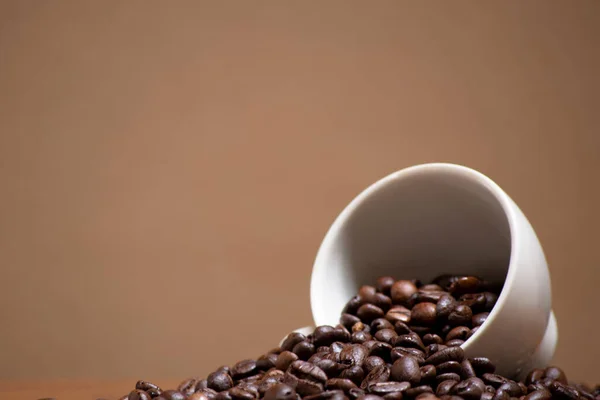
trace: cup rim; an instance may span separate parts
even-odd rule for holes
[[[425,163],[411,166],[394,172],[378,180],[359,193],[338,215],[328,230],[317,252],[313,266],[310,288],[310,295],[311,309],[314,322],[318,327],[321,313],[314,298],[320,296],[317,292],[317,287],[314,283],[315,278],[324,267],[325,249],[331,248],[331,243],[342,225],[372,194],[395,181],[417,173],[433,173],[441,171],[458,174],[485,188],[499,204],[503,211],[507,222],[510,236],[510,250],[509,263],[503,287],[496,303],[485,322],[478,329],[462,346],[466,351],[469,342],[474,343],[495,319],[507,300],[507,289],[512,286],[516,275],[515,267],[518,255],[521,251],[519,229],[515,229],[518,222],[518,217],[516,213],[516,205],[504,191],[491,179],[482,173],[466,166],[450,163]]]

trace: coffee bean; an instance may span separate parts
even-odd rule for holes
[[[387,329],[392,330],[394,329],[394,325],[386,319],[384,318],[378,318],[374,320],[373,320],[370,326],[371,326],[371,332],[376,332],[380,330]]]
[[[375,340],[371,340],[364,343],[363,344],[367,349],[369,351],[368,356],[377,356],[382,358],[386,360],[390,359],[390,353],[392,346],[386,343],[380,342]]]
[[[465,358],[463,349],[459,347],[448,347],[433,354],[428,357],[425,362],[429,364],[437,365],[449,361],[453,361],[462,362]]]
[[[435,386],[434,384],[437,373],[437,370],[435,366],[431,365],[425,365],[421,367],[420,366],[421,376],[421,383],[424,383],[429,384]]]
[[[474,313],[478,313],[486,311],[486,296],[482,293],[474,293],[472,294],[467,294],[460,296],[459,300],[460,304],[468,306]]]
[[[410,297],[409,302],[410,305],[415,305],[419,303],[426,302],[430,302],[435,304],[439,301],[441,297],[448,293],[441,291],[423,291],[419,290],[419,291],[415,293]]]
[[[339,325],[334,328],[334,335],[335,341],[339,341],[344,343],[349,342],[351,338],[351,334],[349,330],[347,329],[342,325]]]
[[[377,280],[376,287],[378,291],[387,295],[390,295],[391,289],[395,281],[393,277],[387,276],[382,276],[384,277],[379,277]]]
[[[495,371],[495,367],[488,358],[482,357],[477,357],[469,359],[474,370],[476,371],[477,375],[482,375],[485,373],[492,373]]]
[[[343,391],[339,390],[329,390],[313,395],[307,396],[302,400],[342,400],[347,399]]]
[[[469,334],[467,338],[467,340],[473,336],[477,331],[480,327],[481,326],[476,326],[472,328],[470,333]]]
[[[237,386],[229,390],[229,393],[234,400],[251,400],[256,398],[259,396],[255,396],[255,395],[252,391],[242,387]]]
[[[353,388],[355,389],[351,389],[348,393],[349,398],[353,400],[356,400],[360,398],[362,399],[365,394],[364,390],[363,390],[359,388]]]
[[[377,382],[384,382],[388,380],[390,376],[390,369],[386,365],[382,365],[375,368],[368,373],[363,380],[360,385],[361,389],[366,389],[369,384]]]
[[[541,389],[543,390],[537,390],[530,393],[526,396],[525,395],[525,400],[549,400],[552,398],[552,394],[547,390],[545,389]]]
[[[421,378],[421,373],[420,369],[419,364],[416,358],[408,356],[400,358],[394,362],[390,372],[390,375],[393,380],[401,382],[405,381],[410,383],[411,385],[416,386],[420,382]]]
[[[461,382],[454,386],[452,390],[454,394],[460,396],[466,400],[479,400],[481,396],[485,390],[485,384],[481,379],[476,377],[472,377],[465,380]]]
[[[455,296],[458,296],[469,293],[475,293],[479,291],[482,287],[482,281],[476,277],[470,276],[463,276],[465,277],[460,277],[452,282],[448,287],[448,291]]]
[[[385,361],[380,357],[374,356],[368,356],[364,361],[362,367],[366,374],[370,373],[374,368],[375,368],[382,365],[386,365]]]
[[[363,331],[360,331],[352,333],[351,339],[352,343],[356,343],[360,344],[370,340],[372,340],[372,336],[370,334]]]
[[[325,387],[329,390],[329,389],[333,389],[342,390],[347,393],[352,389],[357,388],[357,384],[356,386],[352,381],[348,379],[338,378],[327,379]]]
[[[208,389],[208,383],[207,379],[201,379],[203,380],[198,380],[195,387],[195,391],[197,391],[201,390]],[[215,395],[216,397],[216,392]]]
[[[430,386],[426,385],[422,385],[420,386],[414,387],[406,390],[405,394],[411,398],[415,398],[421,395],[426,393],[430,393],[433,394],[433,390]]]
[[[161,388],[153,383],[146,381],[140,380],[136,383],[135,388],[140,390],[145,391],[152,396],[155,397],[159,396],[162,392]]]
[[[436,378],[437,383],[438,382],[442,382],[448,380],[452,380],[458,382],[462,381],[461,380],[460,375],[456,373],[445,373],[443,374],[438,374]]]
[[[360,344],[349,344],[341,351],[340,356],[340,363],[345,365],[352,366],[356,365],[361,366],[367,356],[369,352],[365,346]]]
[[[426,326],[434,324],[436,320],[436,304],[429,302],[424,302],[415,305],[411,311],[411,322],[418,325],[422,325]]]
[[[436,367],[439,374],[450,373],[452,373],[461,374],[462,370],[462,364],[456,361],[449,361],[440,364]]]
[[[421,366],[425,361],[425,354],[421,351],[417,349],[411,348],[407,348],[397,347],[393,348],[390,354],[392,363],[401,358],[406,357],[412,357],[416,359]]]
[[[398,322],[408,323],[411,319],[411,311],[407,308],[403,306],[393,306],[386,312],[385,318],[393,324],[395,324]]]
[[[363,394],[355,399],[364,400],[382,400],[383,398],[379,396],[371,394],[364,394],[364,391]]]
[[[483,312],[473,315],[472,320],[472,326],[474,327],[482,325],[486,320],[489,315],[489,312]]]
[[[568,384],[568,382],[565,374],[560,368],[552,366],[549,367],[544,370],[544,378],[549,378],[553,380],[555,380],[563,384]]]
[[[270,354],[265,354],[260,356],[257,360],[256,362],[257,368],[258,369],[262,371],[266,371],[274,367],[276,361],[278,357],[278,354],[272,353],[268,353]],[[300,343],[304,343],[306,342],[302,342]]]
[[[397,321],[394,325],[394,328],[396,332],[398,335],[407,334],[413,332],[407,324],[401,321]]]
[[[518,397],[522,395],[523,394],[519,385],[515,382],[511,380],[508,380],[498,387],[497,391],[498,391],[502,390],[506,392],[512,397]]]
[[[240,379],[251,375],[257,372],[256,360],[247,359],[239,362],[234,365],[231,369],[231,376],[235,379]]]
[[[216,396],[211,398],[212,397],[207,396],[207,394],[201,391],[200,392],[196,392],[187,397],[187,400],[210,400],[215,398]]]
[[[288,385],[284,384],[276,384],[266,391],[264,395],[264,400],[296,400],[297,396],[296,392],[293,388]]]
[[[130,393],[127,398],[127,400],[151,400],[151,396],[146,392],[142,390],[137,389],[130,392]]]
[[[320,359],[322,360],[314,361],[314,365],[315,365],[325,372],[328,377],[332,377],[337,375],[342,369],[342,366],[336,362],[332,360],[328,359]]]
[[[363,303],[364,305],[364,301],[360,296],[356,295],[355,295],[347,302],[342,312],[346,314],[350,314],[354,315],[358,309]]]
[[[207,382],[208,388],[212,389],[218,392],[230,389],[233,385],[233,381],[231,377],[226,371],[218,370],[208,375]]]
[[[303,360],[307,360],[314,354],[315,350],[315,348],[313,344],[308,341],[304,341],[295,345],[293,349],[293,353],[297,355],[299,359]]]
[[[480,400],[492,400],[494,395],[494,393],[488,392],[484,392],[480,398]]]
[[[375,383],[369,384],[367,388],[367,392],[381,396],[391,393],[396,392],[404,392],[411,387],[408,382],[377,382]]]
[[[417,348],[418,349],[424,351],[425,347],[421,339],[417,334],[413,332],[408,334],[400,335],[394,338],[391,344],[395,347]]]
[[[462,345],[466,341],[459,339],[452,339],[454,340],[447,341],[446,344],[449,347],[457,347]]]
[[[324,346],[328,346],[335,341],[335,329],[331,326],[325,325],[317,327],[313,333],[313,343],[315,347]]]
[[[341,315],[340,319],[340,323],[348,329],[351,330],[353,325],[357,323],[357,322],[361,322],[359,318],[355,316],[350,314],[345,313]]]
[[[486,311],[490,312],[495,305],[497,301],[498,297],[498,295],[494,293],[490,292],[485,292],[483,293],[486,299],[485,310]]]
[[[412,282],[404,280],[399,280],[394,283],[391,287],[391,299],[394,304],[407,305],[410,298],[413,294],[417,292],[417,286]]]
[[[490,373],[484,373],[482,376],[483,381],[488,385],[490,385],[497,389],[498,388],[505,382],[509,380],[508,379],[496,374]]]
[[[359,308],[357,312],[357,316],[364,322],[369,323],[375,319],[383,317],[385,314],[383,310],[379,307],[378,307],[373,304],[368,303],[363,305]]]
[[[359,366],[353,366],[351,367],[346,369],[341,372],[340,377],[341,378],[349,379],[350,380],[358,386],[361,384],[365,376],[364,370]]]
[[[427,284],[422,286],[418,289],[421,291],[433,291],[440,292],[445,290],[440,286],[436,284]]]
[[[552,382],[549,388],[553,399],[555,398],[558,400],[575,400],[579,398],[579,393],[576,389],[571,387],[556,380]],[[549,372],[546,370],[546,374]]]
[[[424,335],[432,332],[432,327],[430,326],[424,326],[412,325],[412,324],[409,326],[411,330],[412,331],[423,337]]]
[[[443,340],[439,335],[435,334],[431,334],[429,333],[424,335],[422,340],[424,345],[427,345],[435,343],[440,344],[444,343],[443,342]]]
[[[292,332],[285,338],[280,347],[282,351],[292,351],[293,348],[296,344],[306,340],[306,336],[304,334],[297,332]]]
[[[453,395],[445,395],[440,397],[440,400],[465,400],[462,397]]]
[[[437,396],[432,393],[422,393],[415,398],[415,400],[439,400],[439,398]]]
[[[229,395],[229,390],[225,391],[219,392],[215,398],[215,400],[232,400],[232,398],[230,394]],[[156,400],[155,398],[154,400]]]
[[[472,317],[472,313],[471,309],[467,306],[459,303],[449,315],[447,319],[448,319],[448,323],[452,326],[456,326],[467,325],[471,323]]]
[[[476,377],[477,375],[471,363],[468,359],[466,359],[462,361],[461,366],[462,368],[460,374],[463,379],[466,379]]]
[[[392,329],[382,329],[376,332],[374,337],[378,340],[386,343],[390,343],[391,345],[392,340],[396,338],[398,335],[395,331],[392,325]]]
[[[441,396],[451,394],[453,387],[459,382],[455,380],[445,380],[443,381],[442,381],[437,385],[436,394],[438,397]]]
[[[384,311],[384,313],[391,308],[392,304],[392,302],[391,298],[382,293],[376,293],[373,297],[371,301],[373,304],[380,308]]]
[[[292,363],[298,360],[299,358],[296,354],[290,351],[283,351],[277,358],[275,362],[275,368],[282,371],[286,371]]]
[[[344,343],[339,342],[335,342],[330,345],[331,354],[332,353],[338,355],[335,360],[339,362],[339,355],[345,347],[346,347]]]
[[[163,397],[167,400],[185,400],[186,396],[182,393],[176,390],[166,390],[160,395]]]
[[[429,356],[442,350],[448,347],[442,344],[431,344],[426,347],[426,355]]]
[[[368,285],[364,285],[359,288],[358,295],[361,298],[366,302],[371,302],[373,297],[376,293],[377,291],[375,287]]]
[[[326,373],[320,368],[308,362],[299,360],[293,362],[290,366],[288,372],[300,379],[306,379],[311,381],[324,383],[327,379]]]
[[[469,328],[465,326],[460,326],[453,328],[446,336],[445,340],[447,342],[455,339],[466,340],[470,332]]]
[[[295,388],[296,392],[302,396],[307,396],[317,394],[323,391],[323,384],[307,379],[302,379],[297,377],[288,371],[284,376],[283,383]]]
[[[180,384],[177,388],[178,391],[182,392],[185,396],[189,396],[195,392],[196,385],[198,381],[198,378],[189,378],[180,383]]]
[[[357,323],[353,325],[351,330],[353,333],[356,332],[363,331],[368,333],[369,331],[370,333],[370,326],[367,324],[362,323],[364,322],[357,322]]]

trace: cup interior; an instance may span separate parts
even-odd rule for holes
[[[426,282],[441,274],[472,274],[499,284],[504,282],[509,268],[511,252],[511,232],[508,218],[500,200],[502,192],[489,178],[468,168],[449,164],[430,164],[399,171],[373,184],[352,201],[335,221],[323,241],[314,266],[311,287],[311,302],[316,325],[335,325],[345,304],[358,290],[361,285],[375,284],[377,277],[387,275],[400,279],[419,279]]]

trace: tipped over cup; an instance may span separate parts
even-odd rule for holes
[[[379,276],[391,276],[397,279],[418,279],[425,282],[443,274],[473,275],[503,286],[496,304],[485,321],[473,335],[461,345],[468,357],[487,357],[496,365],[498,374],[517,377],[531,369],[546,366],[553,356],[558,336],[556,321],[551,308],[551,288],[548,267],[541,245],[530,223],[512,199],[491,179],[472,169],[455,164],[435,163],[414,166],[391,174],[371,185],[356,197],[338,216],[327,233],[318,251],[311,278],[310,295],[313,318],[316,325],[336,325],[346,303],[362,285],[373,285]],[[298,331],[309,333],[312,328],[307,327]]]

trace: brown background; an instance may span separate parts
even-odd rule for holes
[[[417,163],[441,160],[466,164],[491,176],[516,200],[537,229],[550,263],[561,338],[555,360],[574,379],[600,382],[595,358],[600,357],[598,341],[599,182],[600,1],[464,2],[318,2],[0,1],[0,377],[8,379],[49,378],[185,378],[269,349],[288,331],[311,322],[307,289],[313,258],[322,236],[338,212],[364,187],[390,172]]]

